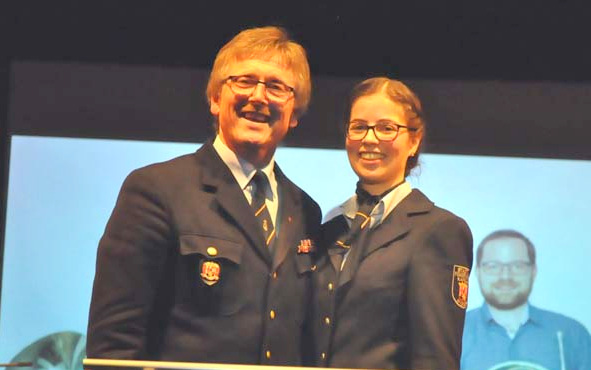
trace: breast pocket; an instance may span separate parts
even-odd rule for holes
[[[201,315],[231,315],[237,312],[246,305],[248,297],[247,293],[250,289],[248,276],[241,266],[243,247],[240,243],[208,236],[196,235],[181,235],[179,240],[180,256],[177,284],[182,288],[177,290],[179,294],[177,298],[184,304],[189,305]]]

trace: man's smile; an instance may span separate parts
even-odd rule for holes
[[[238,116],[241,118],[247,119],[247,120],[259,123],[269,123],[272,119],[272,115],[271,111],[269,107],[265,105],[256,105],[249,103],[240,108],[239,107]]]
[[[242,118],[244,118],[251,121],[261,123],[268,123],[270,120],[270,115],[255,111],[243,111],[238,115]]]

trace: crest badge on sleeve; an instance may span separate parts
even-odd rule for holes
[[[200,271],[200,275],[202,280],[206,285],[211,286],[215,284],[219,281],[221,272],[221,267],[219,263],[215,261],[211,260],[205,260],[201,262]]]
[[[467,309],[468,293],[469,275],[470,269],[467,267],[459,265],[454,265],[453,269],[453,273],[451,285],[451,291],[452,297],[454,301],[457,306],[463,309]]]

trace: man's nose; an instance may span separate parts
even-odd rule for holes
[[[249,101],[267,102],[266,91],[266,87],[264,83],[260,82],[254,87],[254,89],[249,97]]]
[[[507,278],[512,277],[512,270],[510,266],[511,265],[501,265],[500,268],[499,276],[503,278]]]

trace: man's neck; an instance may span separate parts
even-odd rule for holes
[[[236,145],[232,146],[225,143],[223,144],[234,152],[238,157],[249,162],[251,164],[256,168],[259,169],[267,166],[273,157],[274,153],[274,150],[269,150],[265,148],[258,145],[250,144],[246,143],[241,145]],[[220,140],[224,141],[220,137]]]
[[[509,310],[502,310],[489,305],[489,308],[491,315],[495,322],[504,327],[510,337],[513,338],[515,334],[521,325],[525,323],[529,317],[529,312],[527,302],[517,307]]]
[[[245,189],[253,175],[256,169],[262,170],[268,177],[273,189],[276,180],[273,173],[274,165],[274,161],[273,157],[265,166],[258,167],[246,159],[241,157],[235,152],[227,146],[224,143],[218,135],[213,142],[214,148],[222,160],[228,167],[234,176],[241,188]]]

